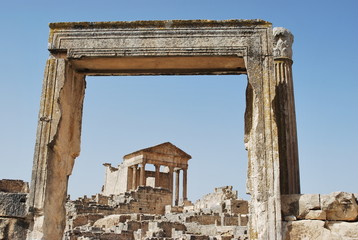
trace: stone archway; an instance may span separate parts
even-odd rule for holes
[[[148,75],[247,74],[248,80],[246,95],[245,130],[245,142],[249,158],[247,191],[251,195],[249,233],[250,239],[281,239],[281,193],[299,193],[299,184],[296,129],[291,70],[291,52],[292,36],[286,29],[276,29],[274,37],[271,23],[260,20],[231,20],[225,21],[189,20],[187,21],[147,21],[125,22],[71,23],[56,23],[50,24],[49,50],[51,54],[46,66],[41,102],[30,194],[28,201],[29,217],[32,221],[28,239],[61,239],[65,224],[65,213],[64,204],[66,200],[68,178],[71,174],[75,158],[80,154],[80,145],[82,110],[85,87],[85,76],[90,75]]]

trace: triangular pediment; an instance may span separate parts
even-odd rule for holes
[[[161,144],[147,148],[139,150],[135,152],[128,154],[123,157],[125,159],[132,158],[132,157],[146,153],[153,153],[171,156],[183,158],[188,160],[191,159],[191,156],[182,150],[171,143],[170,142],[166,142]]]

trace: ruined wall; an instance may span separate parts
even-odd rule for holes
[[[302,194],[282,195],[282,201],[283,229],[283,236],[285,240],[308,239],[320,239],[324,240],[343,239],[358,239],[358,215],[357,194],[342,192],[335,192],[330,194]]]
[[[0,240],[6,240],[15,239],[19,240],[26,239],[27,230],[29,225],[25,218],[27,213],[26,212],[26,202],[28,195],[28,183],[21,180],[14,180],[4,179],[0,181]]]
[[[81,225],[87,224],[93,219],[115,214],[128,214],[135,213],[156,214],[163,215],[165,211],[165,205],[171,205],[171,194],[168,190],[159,188],[144,187],[140,186],[136,191],[127,192],[123,194],[107,196],[95,195],[90,198],[84,197],[74,201],[70,201],[66,204],[67,214],[69,228]]]
[[[112,194],[118,194],[126,192],[128,190],[127,188],[128,168],[122,165],[122,164],[118,166],[118,168],[113,167],[109,164],[104,164],[105,168],[106,166],[105,173],[105,179],[102,192],[103,195],[108,196]]]

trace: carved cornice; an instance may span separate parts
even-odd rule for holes
[[[273,28],[273,54],[274,58],[287,58],[292,59],[292,46],[294,39],[294,37],[292,33],[287,29],[280,27],[277,27]]]

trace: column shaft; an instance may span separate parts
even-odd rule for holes
[[[297,140],[296,119],[294,99],[292,75],[291,68],[292,70],[292,60],[285,58],[275,58],[275,68],[277,92],[277,97],[276,106],[277,110],[276,115],[277,117],[279,140],[280,168],[280,172],[281,194],[293,194],[300,193],[299,167],[298,160],[298,145]]]
[[[160,165],[155,165],[155,187],[160,187]]]
[[[180,169],[179,169],[175,171],[176,175],[175,186],[175,205],[178,206],[179,202],[179,187],[180,173]]]
[[[291,32],[286,29],[278,27],[273,29],[274,40],[273,43],[273,50],[275,69],[275,78],[276,84],[275,97],[273,102],[277,126],[278,134],[279,161],[280,165],[280,194],[300,194],[299,166],[297,132],[293,84],[292,71],[292,50],[293,36]]]
[[[133,165],[135,166],[132,166],[132,188],[130,189],[135,190],[137,186],[137,165]]]
[[[168,183],[169,185],[169,189],[172,193],[171,198],[171,202],[173,202],[173,173],[174,167],[170,166],[169,166],[169,183]]]
[[[141,163],[140,170],[140,186],[144,186],[146,185],[145,170],[145,163]]]
[[[185,169],[187,168],[183,169],[183,191],[182,196],[184,201],[187,200],[187,169]]]

